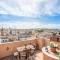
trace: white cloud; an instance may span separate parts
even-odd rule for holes
[[[56,28],[60,29],[59,26],[60,28],[60,24],[45,24],[37,22],[20,22],[10,23],[9,21],[7,25],[7,22],[2,22],[4,23],[0,23],[0,29],[3,25],[4,28],[10,28],[8,27],[13,28],[19,29],[17,28],[21,29],[25,29],[38,28],[45,28],[52,29],[50,28],[54,29],[52,28],[56,29]]]
[[[24,29],[37,28],[40,26],[39,22],[20,22],[10,23],[9,21],[7,25],[7,22],[3,22],[5,23],[0,23],[1,28],[2,26],[6,28],[10,27],[13,28],[17,28]]]
[[[37,8],[37,6],[35,2],[32,0],[12,0],[14,1],[10,0],[6,0],[8,1],[1,1],[0,4],[0,8],[4,8],[5,9],[1,9],[6,12],[7,10],[7,13],[16,15],[23,16],[31,16],[37,14],[37,10],[36,12]]]
[[[40,15],[54,15],[56,13],[60,14],[60,4],[58,4],[59,0],[0,0],[0,14],[12,14],[12,15],[18,15],[18,16],[32,16],[32,17],[40,16]],[[4,27],[9,27],[10,26],[12,27],[13,26],[13,29],[15,26],[16,28],[38,28],[39,26],[40,28],[59,28],[60,27],[60,24],[58,24],[56,25],[56,24],[43,24],[37,21],[34,22],[35,19],[34,20],[32,19],[30,23],[30,19],[24,21],[28,21],[28,22],[16,22],[16,23],[12,23],[12,22],[10,23],[10,22],[7,23],[8,22],[0,23],[0,25],[3,25]],[[29,21],[28,20],[29,20]]]
[[[2,11],[0,10],[0,13],[5,13],[17,15],[22,16],[31,16],[44,15],[54,15],[55,13],[59,13],[60,15],[60,5],[58,6],[57,7],[59,0],[1,0],[0,3],[0,7],[2,10]],[[2,12],[3,10],[5,12]]]
[[[58,10],[60,6],[58,7],[57,5],[59,0],[44,0],[40,2],[39,3],[38,7],[39,5],[39,11],[40,13],[38,14],[43,15],[55,15],[53,14],[58,13]]]
[[[59,26],[60,28],[60,24],[42,24],[41,28],[47,28],[51,29],[50,28],[55,29],[58,28],[56,29],[60,29]]]

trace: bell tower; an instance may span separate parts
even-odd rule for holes
[[[5,36],[4,35],[3,29],[4,30],[2,26],[1,31],[1,36]]]

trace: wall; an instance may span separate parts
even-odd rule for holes
[[[37,38],[37,42],[34,38],[34,40],[28,40],[22,41],[12,42],[8,43],[0,44],[0,58],[8,56],[12,54],[16,51],[18,50],[15,48],[25,45],[23,44],[27,44],[31,43],[35,45],[36,41],[41,49],[42,49],[43,46],[45,46],[45,39],[41,38],[39,38],[38,40]]]
[[[39,43],[39,47],[41,50],[43,46],[44,48],[45,44],[45,39],[41,38],[40,37],[37,41],[38,45]]]
[[[44,54],[43,55],[43,60],[57,60],[55,59],[54,59]]]
[[[31,42],[33,44],[35,44],[35,41],[33,40],[29,40],[31,41],[28,40],[26,41],[12,42],[3,44],[0,44],[0,58],[8,56],[12,54],[16,51],[17,51],[16,48],[24,45],[25,44],[29,44]]]

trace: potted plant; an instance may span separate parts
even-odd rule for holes
[[[58,57],[59,59],[57,60],[60,60],[60,51]]]
[[[50,48],[51,52],[55,52],[54,53],[56,52],[56,47],[57,49],[58,45],[56,42],[50,42]]]
[[[59,58],[57,59],[60,60],[60,50],[57,49],[57,54],[55,55]]]

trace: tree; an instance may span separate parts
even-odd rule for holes
[[[36,32],[40,32],[38,33],[45,31],[42,29],[37,29]]]

